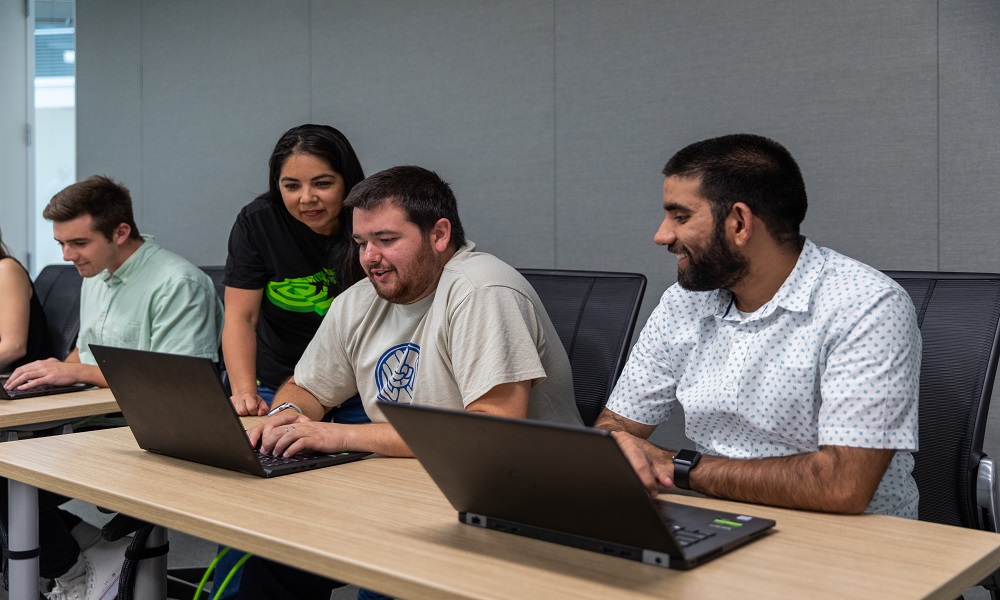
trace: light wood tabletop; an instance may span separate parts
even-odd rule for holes
[[[70,420],[84,417],[118,412],[119,408],[109,388],[94,389],[45,396],[12,400],[0,400],[0,429],[4,429],[47,422]]]
[[[675,571],[461,524],[455,512],[415,459],[376,458],[268,480],[156,455],[139,449],[127,427],[0,444],[0,475],[100,505],[200,537],[230,545],[315,572],[403,598],[713,598],[954,598],[1000,565],[1000,535],[884,516],[835,516],[675,495],[670,500],[776,519],[775,532],[691,571]]]

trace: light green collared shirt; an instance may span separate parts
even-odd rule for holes
[[[185,259],[158,246],[150,236],[143,236],[145,241],[113,274],[106,270],[83,281],[81,293],[81,327],[77,344],[81,363],[96,365],[96,361],[89,348],[90,343],[112,346],[202,357],[218,360],[223,320],[223,308],[211,280],[205,273]]]

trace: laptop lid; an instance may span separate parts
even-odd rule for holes
[[[0,399],[9,400],[46,396],[88,390],[96,387],[85,383],[77,383],[66,385],[42,385],[26,390],[6,390],[3,386],[9,378],[10,374],[0,375]]]
[[[692,568],[759,535],[774,525],[774,521],[651,499],[623,453],[607,431],[424,407],[380,402],[380,408],[457,511],[462,522],[496,529],[673,568]]]
[[[262,465],[257,453],[251,446],[242,424],[223,388],[215,362],[205,358],[152,352],[90,344],[91,349],[139,446],[149,451],[204,464],[269,477],[352,461],[365,457],[369,453],[351,453],[310,455],[308,459],[277,465]]]

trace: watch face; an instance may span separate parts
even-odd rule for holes
[[[674,462],[679,462],[690,463],[694,461],[699,457],[699,453],[693,450],[687,449],[682,449],[677,452],[674,458]]]

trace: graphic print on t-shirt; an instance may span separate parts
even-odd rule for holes
[[[336,273],[331,269],[324,269],[311,276],[269,282],[266,288],[266,294],[271,303],[287,311],[303,313],[310,312],[315,312],[321,316],[325,316],[334,298],[328,297],[330,286],[336,285]]]
[[[376,384],[378,391],[378,398],[385,401],[396,403],[411,403],[419,360],[420,347],[416,344],[407,342],[394,346],[386,351],[379,359],[375,372]]]

